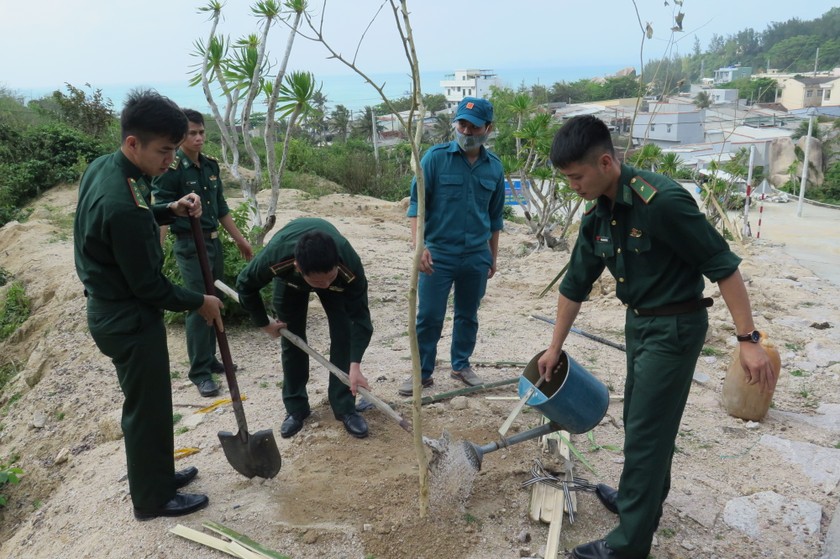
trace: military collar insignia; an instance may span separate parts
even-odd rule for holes
[[[295,270],[294,261],[293,257],[271,265],[269,268],[275,276],[278,276]]]
[[[657,189],[641,177],[637,175],[630,180],[630,187],[641,199],[646,204],[648,205],[657,192]]]
[[[147,195],[149,191],[148,186],[146,186],[144,182],[137,183],[139,182],[133,178],[129,177],[127,180],[129,191],[137,207],[140,207],[148,210],[149,208],[145,195]]]
[[[351,283],[355,280],[356,276],[355,275],[350,268],[345,265],[340,263],[338,266],[338,274],[347,284]]]
[[[643,234],[641,230],[635,228],[631,228],[631,230],[629,234],[629,236],[634,238],[638,238],[642,237]]]

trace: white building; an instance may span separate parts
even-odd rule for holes
[[[454,74],[449,74],[439,83],[447,100],[447,108],[454,109],[463,98],[468,97],[488,98],[490,94],[490,86],[501,87],[501,82],[492,70],[482,69],[469,69],[467,70],[456,70]]]
[[[647,143],[652,143],[664,148],[682,144],[701,143],[704,139],[704,128],[705,110],[697,109],[693,104],[658,102],[650,104],[649,112],[638,113],[632,129],[632,137],[634,144],[639,145]]]

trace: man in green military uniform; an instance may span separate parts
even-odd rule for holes
[[[333,414],[353,437],[362,438],[368,436],[368,426],[363,417],[356,412],[354,396],[358,387],[369,388],[360,368],[360,364],[373,332],[368,303],[367,282],[360,258],[347,240],[326,220],[315,218],[300,218],[290,222],[273,236],[267,245],[239,275],[236,285],[242,307],[249,313],[255,325],[274,338],[280,337],[280,328],[286,327],[291,332],[306,340],[306,321],[310,293],[314,291],[320,300],[328,318],[330,337],[330,362],[343,371],[348,371],[351,385],[348,389],[334,374],[329,376],[328,395]],[[283,400],[288,415],[281,426],[281,437],[291,438],[302,429],[304,420],[311,414],[306,388],[309,376],[309,355],[284,338],[281,342],[283,374]],[[259,290],[273,280],[273,305],[279,320],[269,321]]]
[[[173,414],[168,350],[162,309],[176,311],[195,310],[209,323],[220,322],[221,301],[217,298],[172,285],[162,273],[163,257],[159,241],[159,223],[171,222],[176,216],[201,216],[200,199],[192,193],[168,204],[151,205],[150,179],[165,172],[187,130],[186,117],[172,101],[152,91],[135,91],[130,94],[121,116],[122,145],[115,153],[103,156],[91,163],[81,180],[74,227],[74,252],[77,273],[85,288],[89,329],[97,346],[114,363],[124,399],[121,425],[124,433],[129,485],[135,518],[144,520],[160,516],[177,516],[193,512],[208,505],[208,496],[176,492],[196,477],[196,467],[176,472],[174,466]]]
[[[205,139],[205,126],[202,114],[192,109],[183,109],[188,121],[188,132],[167,172],[156,180],[153,186],[154,200],[159,203],[169,203],[193,192],[200,196],[202,205],[201,226],[205,240],[208,258],[214,279],[224,279],[224,255],[218,231],[219,224],[229,233],[244,258],[249,261],[253,255],[251,246],[238,229],[231,215],[223,193],[219,164],[216,160],[201,153]],[[220,389],[210,374],[223,372],[224,368],[215,356],[216,348],[215,331],[194,311],[189,311],[186,320],[186,335],[188,355],[190,360],[189,378],[197,387],[202,396],[209,397],[217,395]],[[188,217],[178,217],[171,226],[171,231],[175,235],[174,254],[186,287],[191,290],[204,292],[204,282]],[[161,230],[161,243],[168,231],[165,225]]]
[[[593,283],[607,267],[616,280],[616,295],[627,307],[625,328],[627,365],[623,413],[625,431],[624,464],[618,491],[604,486],[599,496],[607,507],[619,514],[620,524],[604,538],[574,547],[573,556],[579,559],[646,559],[670,488],[671,465],[676,437],[695,368],[707,332],[709,299],[703,299],[704,277],[717,284],[732,316],[741,346],[741,363],[749,381],[770,390],[774,376],[768,356],[757,342],[748,295],[738,268],[740,260],[699,210],[695,201],[684,188],[667,177],[619,163],[606,125],[592,115],[571,118],[556,134],[550,153],[552,164],[565,175],[571,188],[589,202],[567,272],[560,286],[556,321],[551,343],[539,362],[539,370],[548,380],[559,360],[565,339]]]

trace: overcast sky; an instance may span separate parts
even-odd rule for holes
[[[159,83],[184,80],[196,60],[191,54],[194,40],[206,37],[210,27],[205,14],[196,13],[202,1],[180,0],[0,0],[0,85],[13,89],[60,87],[66,82],[80,86],[86,82],[96,87],[112,84]],[[632,0],[410,0],[409,5],[422,71],[453,71],[460,68],[575,67],[611,64],[638,66],[641,33]],[[834,0],[684,0],[684,30],[674,48],[677,55],[690,53],[697,35],[704,50],[715,33],[725,36],[749,27],[762,32],[770,22],[792,19],[814,20],[838,3]],[[359,67],[370,73],[408,70],[394,27],[394,18],[387,4],[366,35],[358,56]],[[325,12],[325,34],[340,52],[350,54],[382,0],[329,0]],[[636,0],[642,20],[652,24],[656,34],[645,46],[646,57],[658,58],[666,54],[674,8],[674,0]],[[297,38],[289,68],[313,71],[317,76],[343,74],[349,71],[335,60],[327,60],[323,46]],[[249,13],[250,0],[226,0],[220,31],[234,38],[256,31],[257,19]],[[271,31],[269,49],[274,61],[281,56],[289,33],[286,27],[278,26]],[[311,0],[312,10],[320,14],[322,0]]]

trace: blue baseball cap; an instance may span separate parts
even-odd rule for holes
[[[488,101],[484,99],[472,97],[465,97],[459,104],[455,116],[453,120],[467,120],[476,126],[481,127],[493,121],[494,113],[492,104]]]

